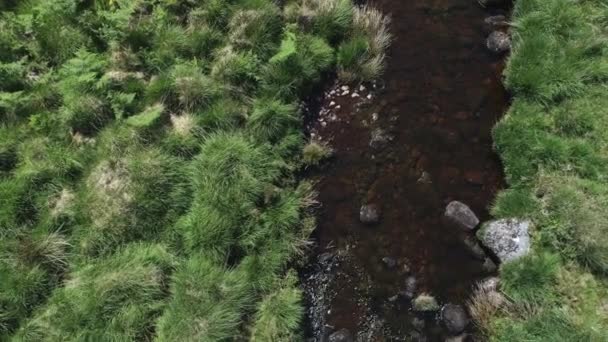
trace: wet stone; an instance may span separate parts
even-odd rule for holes
[[[411,322],[413,327],[416,331],[420,331],[424,330],[425,325],[425,321],[423,319],[416,317],[414,317]]]
[[[466,312],[462,306],[453,304],[447,304],[442,307],[441,313],[441,319],[447,330],[451,334],[455,335],[460,333],[464,331],[469,322],[469,320]]]
[[[477,0],[479,4],[483,7],[487,7],[504,6],[506,3],[507,5],[507,0]]]
[[[482,267],[484,271],[488,273],[492,273],[496,271],[497,270],[497,266],[490,258],[486,258],[484,262]]]
[[[463,335],[453,336],[449,337],[445,339],[445,342],[463,342],[467,340],[467,334],[461,334]]]
[[[400,292],[400,294],[407,298],[413,298],[415,293],[416,289],[417,282],[415,277],[414,276],[410,276],[406,278],[405,283],[405,290]]]
[[[375,224],[379,222],[380,220],[380,208],[375,204],[368,204],[361,206],[359,214],[360,221],[365,224]]]
[[[488,37],[486,41],[486,45],[489,50],[494,53],[499,54],[505,53],[511,49],[511,40],[508,34],[500,31],[493,31]]]
[[[383,256],[382,261],[386,267],[390,269],[394,268],[397,264],[397,261],[394,259],[390,257],[384,257]]]
[[[369,146],[375,149],[380,149],[386,146],[389,142],[393,140],[393,137],[384,130],[380,128],[375,128],[377,129],[372,130],[370,139]]]
[[[485,260],[486,258],[486,254],[485,252],[477,240],[473,237],[467,236],[463,241],[466,247],[469,254],[473,257],[479,260]]]
[[[436,311],[440,309],[439,305],[437,301],[433,296],[426,294],[421,294],[414,299],[413,304],[413,310],[420,312],[427,312]]]
[[[494,15],[496,16],[491,16],[486,18],[484,21],[487,25],[494,26],[504,26],[508,25],[506,17],[503,15]]]
[[[465,204],[461,202],[457,201],[451,201],[447,206],[445,212],[445,216],[449,219],[463,228],[470,230],[472,230],[479,224],[479,220],[472,210]]]
[[[354,341],[353,336],[348,329],[342,329],[332,333],[329,337],[328,342],[352,342]]]

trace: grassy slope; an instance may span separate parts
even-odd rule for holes
[[[509,189],[499,195],[493,209],[495,217],[529,217],[535,222],[533,255],[502,266],[502,289],[510,303],[502,310],[496,311],[478,322],[494,341],[608,341],[608,182],[608,5],[602,0],[516,0],[513,18],[514,47],[506,71],[506,84],[515,97],[511,109],[494,130],[495,143],[504,163]]]
[[[31,341],[83,340],[219,341],[237,339],[257,341],[291,341],[300,338],[301,294],[289,265],[302,249],[315,222],[307,210],[315,201],[309,184],[298,184],[292,175],[306,163],[315,164],[328,153],[327,147],[313,142],[305,149],[298,103],[326,73],[336,69],[345,80],[373,79],[381,72],[387,39],[386,21],[377,11],[356,9],[349,0],[288,2],[283,8],[268,0],[112,0],[2,1],[0,19],[0,280],[0,340]]]

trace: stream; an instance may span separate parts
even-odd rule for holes
[[[412,309],[412,298],[423,293],[432,295],[440,305],[451,303],[465,306],[473,284],[495,273],[483,264],[487,260],[474,255],[464,241],[474,241],[474,232],[466,232],[444,218],[446,204],[454,200],[467,204],[483,222],[489,218],[488,209],[497,191],[504,186],[501,165],[492,148],[491,129],[507,109],[509,99],[501,83],[504,56],[497,56],[486,50],[485,39],[494,28],[483,20],[492,15],[507,14],[506,10],[482,8],[475,0],[377,0],[369,4],[392,16],[391,30],[394,39],[388,53],[388,63],[383,79],[375,83],[347,87],[337,83],[330,85],[319,100],[320,108],[309,114],[309,133],[313,139],[327,142],[334,150],[334,156],[322,166],[308,171],[307,177],[315,181],[319,197],[318,227],[313,236],[316,247],[301,274],[307,301],[307,338],[311,341],[329,341],[329,334],[346,328],[356,341],[445,341],[449,335],[440,322],[438,312],[417,312]],[[363,204],[379,212],[379,221],[374,224],[361,223],[360,210]],[[473,332],[473,324],[469,324],[464,334]]]

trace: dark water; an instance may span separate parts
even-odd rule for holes
[[[484,46],[490,27],[483,20],[491,14],[500,14],[500,10],[483,9],[473,0],[378,0],[372,5],[391,15],[394,38],[385,75],[376,88],[368,84],[364,90],[354,87],[359,97],[352,98],[353,86],[345,96],[326,95],[321,101],[325,110],[311,124],[310,130],[314,136],[330,142],[336,156],[324,167],[311,171],[311,177],[317,181],[320,201],[319,224],[315,236],[318,247],[309,267],[303,271],[302,280],[308,292],[309,310],[309,335],[320,341],[322,333],[347,327],[361,341],[401,341],[425,337],[430,341],[444,341],[445,335],[434,314],[418,315],[412,311],[410,301],[403,296],[393,297],[404,290],[408,275],[413,275],[417,282],[416,293],[426,292],[436,297],[440,304],[451,303],[465,304],[473,283],[489,275],[481,269],[483,262],[472,257],[462,242],[467,234],[443,219],[444,207],[453,199],[469,204],[482,221],[488,218],[487,210],[502,182],[501,165],[492,148],[491,129],[508,106],[508,97],[501,85],[502,57],[492,55]],[[359,222],[359,209],[363,203],[373,203],[381,207],[381,222],[371,226]],[[379,132],[390,141],[370,147],[371,132]],[[425,321],[425,328],[416,333],[411,323],[414,316]],[[382,261],[383,256],[398,260],[398,265],[390,270]],[[404,269],[403,264],[409,265],[410,273]],[[341,107],[330,106],[332,101]]]

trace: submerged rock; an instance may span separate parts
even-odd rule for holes
[[[507,0],[477,0],[480,5],[484,7],[501,6],[505,5],[507,2]]]
[[[490,258],[486,258],[484,261],[483,265],[482,267],[484,271],[488,273],[492,273],[496,271],[497,270],[497,266]]]
[[[463,342],[467,340],[467,334],[461,334],[463,335],[453,336],[449,337],[445,339],[445,342]]]
[[[377,129],[372,130],[371,135],[369,146],[375,149],[380,149],[386,146],[389,142],[393,140],[393,136],[389,134],[384,130],[380,128],[375,128]]]
[[[331,342],[353,342],[353,336],[348,329],[342,329],[335,332],[330,335],[328,341]]]
[[[504,26],[508,25],[507,18],[503,15],[494,15],[496,16],[491,16],[484,19],[484,21],[487,25],[494,26]]]
[[[369,224],[374,224],[379,222],[380,218],[380,208],[375,204],[368,204],[361,206],[359,216],[360,216],[360,220],[362,223]]]
[[[508,34],[500,31],[493,31],[488,37],[486,41],[486,45],[488,49],[494,53],[500,54],[509,51],[511,48],[511,40]]]
[[[410,276],[406,278],[405,283],[405,290],[399,293],[407,298],[413,298],[416,291],[416,287],[417,283],[416,279],[414,276]]]
[[[462,306],[453,304],[444,305],[441,311],[441,319],[446,328],[448,332],[455,335],[461,333],[465,329],[469,322],[469,320],[466,312]]]
[[[487,257],[485,252],[477,240],[478,239],[472,238],[474,237],[467,236],[463,241],[470,255],[479,260],[483,260]]]
[[[423,319],[416,317],[414,317],[411,323],[413,327],[416,331],[423,331],[425,327],[425,322]]]
[[[479,224],[479,220],[472,210],[465,204],[461,202],[457,201],[451,201],[447,206],[445,212],[445,216],[458,225],[465,229],[472,230]]]
[[[426,294],[421,294],[415,298],[413,302],[413,308],[415,311],[424,312],[435,311],[439,310],[439,305],[437,301],[433,296]]]
[[[384,257],[383,256],[382,261],[386,267],[390,269],[394,268],[397,264],[397,261],[394,259],[390,257]]]
[[[486,246],[503,262],[511,261],[528,253],[530,249],[530,243],[529,230],[531,226],[531,222],[527,220],[513,219],[503,219],[488,222],[477,234],[482,243]]]

